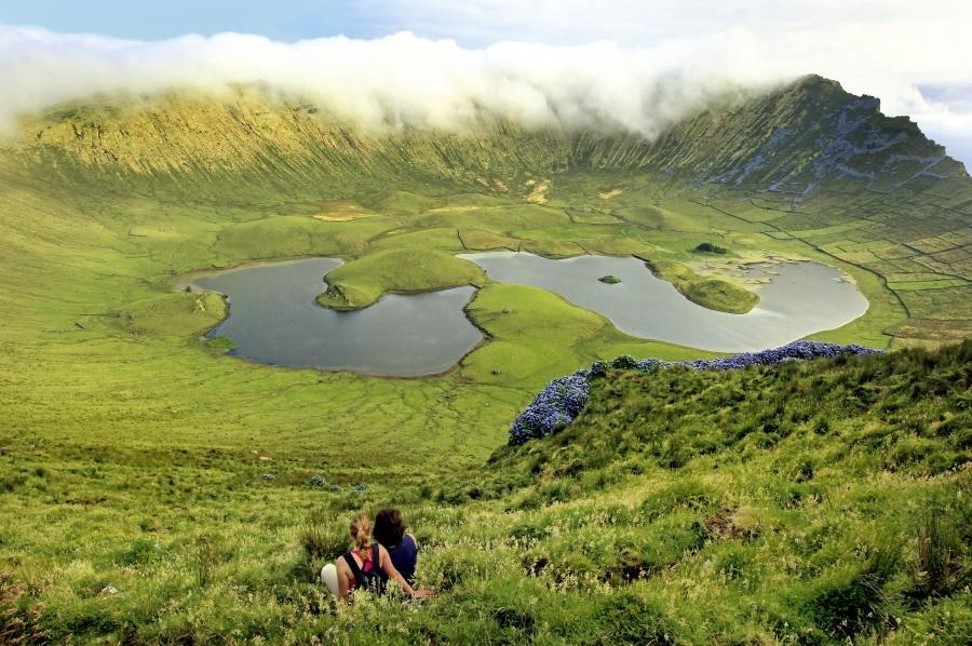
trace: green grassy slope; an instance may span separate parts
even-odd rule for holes
[[[343,471],[313,460],[311,450],[291,453],[246,447],[84,446],[63,442],[7,443],[1,455],[4,559],[23,583],[46,605],[32,620],[56,639],[188,640],[305,642],[315,636],[340,643],[469,642],[618,643],[838,643],[850,638],[865,643],[964,643],[972,633],[972,537],[970,411],[972,344],[935,351],[905,350],[889,355],[752,368],[737,372],[695,372],[679,368],[648,374],[618,370],[595,382],[591,402],[573,426],[550,437],[496,452],[488,463],[443,478],[415,472],[392,475],[363,460],[352,480],[343,477],[355,460],[345,459]],[[343,548],[346,518],[357,510],[373,511],[391,499],[400,504],[424,548],[419,580],[438,589],[437,597],[421,608],[365,599],[336,615],[311,578],[318,567]]]
[[[26,588],[17,604],[44,607],[37,620],[56,639],[146,641],[270,639],[287,642],[375,637],[350,629],[376,625],[383,641],[442,641],[486,633],[497,641],[597,642],[604,626],[617,626],[616,640],[642,642],[661,633],[685,641],[770,640],[803,631],[824,641],[841,638],[840,627],[793,601],[861,565],[794,545],[768,529],[820,522],[824,543],[840,509],[856,519],[838,540],[861,537],[861,564],[875,552],[885,510],[891,533],[915,543],[921,527],[907,524],[905,511],[961,492],[964,403],[954,356],[915,354],[914,395],[900,394],[904,378],[873,366],[894,398],[887,412],[869,400],[846,412],[807,374],[796,372],[836,433],[816,440],[808,421],[789,420],[793,433],[776,439],[763,426],[736,439],[703,430],[736,424],[704,378],[685,374],[668,395],[606,388],[579,429],[485,465],[515,415],[548,380],[600,359],[625,354],[683,359],[701,352],[623,336],[603,319],[540,290],[486,282],[467,311],[490,338],[446,375],[402,381],[261,366],[224,356],[200,337],[225,311],[219,299],[179,291],[194,271],[280,258],[327,254],[345,259],[343,286],[372,300],[382,293],[482,282],[482,274],[450,256],[468,250],[507,248],[559,256],[583,253],[635,254],[685,267],[703,279],[718,279],[729,269],[693,251],[705,240],[726,248],[735,263],[770,255],[827,261],[849,272],[872,303],[864,318],[820,338],[891,347],[948,342],[970,334],[968,243],[972,181],[906,122],[882,118],[873,104],[813,77],[775,94],[727,104],[682,124],[655,143],[605,133],[526,132],[512,124],[490,123],[478,137],[407,130],[380,136],[332,122],[304,106],[269,102],[252,90],[224,99],[178,94],[147,102],[124,100],[66,106],[25,119],[22,138],[0,144],[0,310],[0,569]],[[313,569],[341,550],[346,516],[393,502],[402,505],[427,549],[422,577],[443,592],[427,609],[367,604],[333,617],[312,582]],[[947,635],[967,625],[967,597],[913,600],[905,573],[881,579],[881,616],[905,617],[903,626],[853,619],[860,634]],[[751,472],[786,490],[782,466],[812,448],[831,462],[812,469],[830,497],[808,516],[794,516]],[[612,397],[635,409],[639,397],[672,397],[675,392],[698,399],[700,418],[658,441],[634,450],[652,416],[609,407]],[[696,509],[673,502],[653,530],[637,514],[649,496],[683,480],[712,488],[738,483]],[[767,544],[713,542],[713,553],[691,523],[726,525],[721,510],[754,515]],[[779,607],[767,600],[793,558],[798,579]],[[572,437],[587,451],[607,424],[598,465],[558,441]],[[849,377],[832,365],[819,378],[854,393]],[[746,573],[704,590],[691,583],[723,571]],[[745,386],[752,395],[783,387],[764,375]],[[955,505],[942,504],[943,524],[960,525]],[[423,270],[406,274],[389,271],[403,257]],[[653,567],[625,570],[628,551]],[[701,614],[696,598],[713,602],[712,620]],[[740,403],[747,415],[761,419],[757,403]],[[877,449],[853,433],[868,428]],[[896,555],[910,568],[914,550]],[[683,463],[662,465],[668,451]]]

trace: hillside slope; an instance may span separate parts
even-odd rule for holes
[[[637,169],[669,176],[676,173],[692,183],[721,183],[787,193],[804,200],[818,183],[839,179],[864,180],[866,188],[899,188],[918,176],[967,177],[962,165],[947,157],[943,148],[926,139],[909,119],[883,117],[877,98],[849,96],[836,82],[811,76],[773,92],[731,98],[670,130],[655,142],[620,133],[530,131],[510,122],[483,120],[477,133],[457,134],[411,128],[370,132],[329,119],[309,104],[271,102],[256,90],[240,88],[234,97],[173,94],[152,101],[118,98],[109,103],[63,107],[24,122],[25,137],[11,152],[29,163],[65,163],[116,177],[129,173],[190,183],[244,176],[300,184],[315,176],[335,175],[333,185],[353,174],[380,179],[448,179],[476,186],[491,178],[510,183],[519,175],[560,173],[572,171]]]
[[[960,346],[726,370],[612,368],[595,381],[590,402],[574,424],[546,438],[496,452],[489,463],[444,478],[418,475],[378,480],[373,467],[354,488],[330,484],[311,457],[291,455],[265,459],[237,449],[107,447],[85,452],[69,445],[6,445],[0,455],[4,561],[16,567],[0,609],[21,603],[25,624],[55,639],[117,639],[130,643],[240,641],[367,643],[828,643],[966,644],[972,635],[972,434],[972,341]],[[337,614],[312,579],[323,563],[345,548],[347,519],[357,510],[373,511],[394,500],[423,546],[418,580],[437,589],[436,598],[421,607],[365,597]],[[69,528],[86,539],[61,546],[58,535]],[[10,583],[30,582],[32,594]],[[47,513],[33,511],[46,499]]]

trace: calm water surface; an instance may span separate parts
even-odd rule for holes
[[[263,363],[296,367],[311,367],[386,376],[421,376],[448,370],[483,339],[462,311],[475,289],[466,287],[415,295],[388,295],[367,309],[343,313],[315,305],[314,298],[326,289],[324,274],[340,265],[340,260],[319,258],[226,271],[198,278],[192,283],[195,288],[224,293],[230,298],[230,317],[209,332],[209,336],[227,336],[238,345],[233,354]],[[553,291],[579,306],[604,314],[620,330],[637,337],[660,340],[713,351],[740,352],[775,347],[819,331],[836,328],[864,314],[868,301],[839,270],[811,262],[786,263],[749,269],[743,277],[772,281],[754,287],[761,301],[750,313],[739,315],[712,311],[689,302],[670,284],[654,277],[641,261],[631,257],[584,256],[561,260],[551,260],[525,253],[493,252],[462,255],[483,267],[493,279],[503,282],[527,284]],[[596,279],[610,273],[622,279],[620,284],[604,284]]]
[[[716,312],[697,305],[686,299],[669,283],[654,277],[641,260],[630,257],[584,256],[560,260],[552,260],[526,253],[510,252],[491,252],[461,255],[483,267],[492,278],[501,282],[526,284],[543,288],[559,294],[576,305],[599,312],[611,320],[619,330],[637,337],[655,339],[707,350],[727,352],[753,351],[779,346],[813,333],[839,327],[861,316],[868,307],[867,300],[841,272],[828,266],[810,262],[791,262],[753,269],[744,277],[770,279],[771,283],[754,286],[761,300],[754,309],[743,315]],[[622,278],[621,284],[603,284],[596,279],[609,274]]]
[[[226,336],[236,343],[235,355],[262,363],[295,367],[312,367],[330,370],[348,370],[364,374],[387,376],[418,376],[438,373],[451,368],[481,340],[481,333],[465,317],[463,308],[472,296],[474,288],[466,287],[415,295],[388,295],[364,310],[341,312],[317,306],[313,299],[327,288],[322,276],[342,263],[337,259],[317,258],[227,271],[195,279],[192,284],[195,288],[223,293],[230,298],[230,316],[209,332],[208,336]]]

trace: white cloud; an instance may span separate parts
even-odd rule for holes
[[[145,93],[178,85],[216,90],[230,83],[267,82],[289,92],[301,92],[331,111],[369,126],[406,123],[459,129],[483,109],[532,124],[603,125],[623,128],[649,136],[737,84],[765,83],[813,72],[841,81],[849,91],[879,96],[886,114],[908,114],[931,127],[947,143],[968,126],[969,102],[920,92],[922,86],[960,87],[972,97],[972,41],[964,33],[972,20],[972,7],[963,0],[803,0],[799,2],[772,0],[604,0],[596,4],[585,0],[475,0],[448,4],[426,0],[359,0],[358,7],[388,28],[415,30],[369,41],[334,37],[283,44],[258,36],[222,34],[208,38],[193,36],[151,43],[0,26],[0,122],[10,123],[16,113],[119,88]]]
[[[696,47],[734,37],[734,46],[720,55],[735,56],[733,71],[743,78],[782,78],[813,72],[840,81],[850,92],[871,94],[882,98],[882,109],[890,115],[909,115],[947,140],[968,140],[967,119],[972,113],[972,40],[967,33],[972,21],[972,4],[965,0],[649,0],[541,0],[527,4],[519,0],[467,0],[445,4],[436,0],[360,0],[359,4],[394,29],[409,29],[428,37],[451,36],[472,44],[511,40],[563,44],[608,40],[626,47],[653,47],[676,40]],[[932,84],[963,88],[965,102],[942,102],[922,96],[917,87]],[[739,56],[738,48],[746,49],[746,56]]]
[[[0,121],[11,122],[17,114],[39,109],[61,102],[119,90],[145,94],[178,86],[218,91],[237,83],[266,83],[285,92],[301,94],[337,115],[369,127],[397,127],[405,124],[460,130],[484,113],[517,120],[533,126],[596,127],[627,130],[648,136],[737,86],[754,80],[745,66],[732,63],[745,50],[734,45],[732,35],[701,47],[673,41],[651,49],[625,48],[606,42],[570,47],[507,42],[481,49],[464,49],[451,40],[429,40],[402,33],[371,41],[336,37],[283,44],[258,36],[227,33],[207,38],[191,36],[151,44],[85,35],[61,35],[38,29],[0,27]]]

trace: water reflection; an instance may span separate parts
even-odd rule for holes
[[[761,301],[751,312],[741,315],[712,311],[688,301],[669,283],[654,277],[641,260],[631,257],[583,256],[560,260],[552,260],[522,252],[488,252],[460,256],[481,265],[492,278],[501,282],[527,284],[557,293],[579,306],[599,312],[610,319],[618,329],[633,336],[664,341],[713,351],[736,352],[759,350],[781,345],[816,332],[839,327],[862,315],[867,310],[867,300],[839,270],[813,262],[788,262],[773,266],[771,270],[757,267],[750,270],[747,277],[767,279],[772,282],[755,286]],[[606,284],[597,279],[607,274],[622,278],[619,284]]]
[[[415,295],[388,295],[364,311],[340,312],[316,306],[313,299],[326,288],[322,276],[341,264],[337,259],[317,258],[227,271],[198,278],[192,283],[195,288],[224,293],[231,299],[230,317],[209,332],[209,336],[226,335],[238,345],[233,354],[263,363],[295,367],[311,367],[386,376],[419,376],[447,371],[480,342],[482,335],[467,319],[462,309],[475,292],[471,286]],[[838,270],[816,263],[804,262],[749,269],[746,277],[770,281],[755,287],[761,301],[751,312],[741,315],[712,311],[688,301],[670,284],[654,277],[640,260],[630,257],[583,256],[562,260],[551,260],[525,253],[493,252],[462,255],[483,267],[495,281],[533,285],[558,293],[577,305],[606,315],[618,329],[631,335],[714,351],[739,352],[775,347],[819,331],[836,328],[862,315],[867,310],[867,300]],[[608,285],[597,279],[606,275],[618,276],[622,282]]]
[[[330,370],[348,370],[364,374],[387,376],[418,376],[438,373],[451,368],[482,339],[481,334],[465,317],[463,308],[475,292],[471,286],[415,295],[388,295],[364,310],[341,312],[317,306],[313,301],[326,287],[322,276],[342,263],[337,259],[317,258],[234,270],[198,278],[192,283],[195,288],[227,294],[231,302],[229,318],[210,331],[209,336],[226,336],[237,344],[234,354],[262,363],[294,367],[312,367]]]

